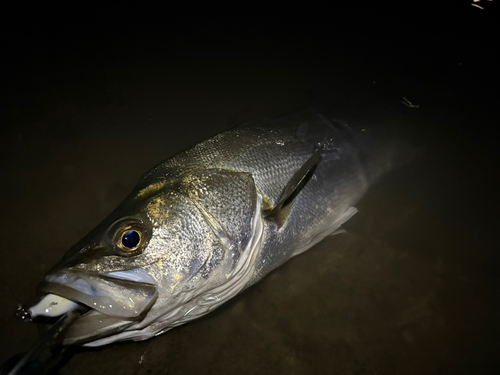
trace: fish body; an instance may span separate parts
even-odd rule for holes
[[[147,339],[210,312],[294,256],[308,249],[328,235],[333,233],[356,212],[355,205],[384,167],[375,173],[366,169],[367,156],[360,151],[358,133],[342,123],[334,123],[317,113],[309,111],[293,115],[250,122],[232,130],[221,133],[161,163],[145,174],[125,201],[96,228],[68,251],[61,261],[46,276],[42,289],[48,296],[30,311],[39,315],[41,306],[52,305],[56,297],[88,306],[90,310],[69,326],[63,343],[98,346],[117,341]],[[66,303],[67,310],[73,310],[75,303]]]

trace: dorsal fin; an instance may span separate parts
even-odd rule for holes
[[[278,227],[281,227],[287,219],[289,213],[295,197],[297,196],[312,176],[321,159],[321,155],[325,142],[324,140],[313,154],[294,174],[286,186],[280,198],[274,208],[271,209],[264,212],[265,219],[271,220],[277,223]]]

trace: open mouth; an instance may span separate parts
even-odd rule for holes
[[[64,338],[64,344],[70,344],[88,341],[118,332],[143,319],[156,300],[158,295],[156,281],[141,269],[114,272],[105,274],[89,273],[70,269],[47,275],[41,290],[48,293],[39,303],[29,309],[33,317],[40,316],[57,317],[84,305],[91,309],[69,326]]]

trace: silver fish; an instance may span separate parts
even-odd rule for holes
[[[44,315],[59,316],[83,304],[91,309],[70,325],[64,337],[64,344],[81,344],[87,346],[98,346],[125,340],[145,340],[210,312],[294,256],[307,250],[327,236],[339,232],[339,227],[356,213],[354,206],[366,191],[370,183],[388,167],[388,159],[371,155],[360,141],[362,134],[341,123],[334,123],[317,113],[308,111],[290,116],[251,122],[207,140],[158,165],[145,174],[125,201],[98,226],[65,254],[62,260],[46,276],[41,289],[48,294],[36,305],[30,308],[32,316]]]

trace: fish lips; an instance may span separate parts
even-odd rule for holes
[[[104,274],[85,272],[73,269],[68,269],[47,275],[41,286],[42,291],[55,294],[87,306],[96,311],[107,316],[134,321],[140,320],[154,304],[158,296],[158,290],[151,277],[147,280],[153,283],[142,282],[128,276],[135,270]]]

